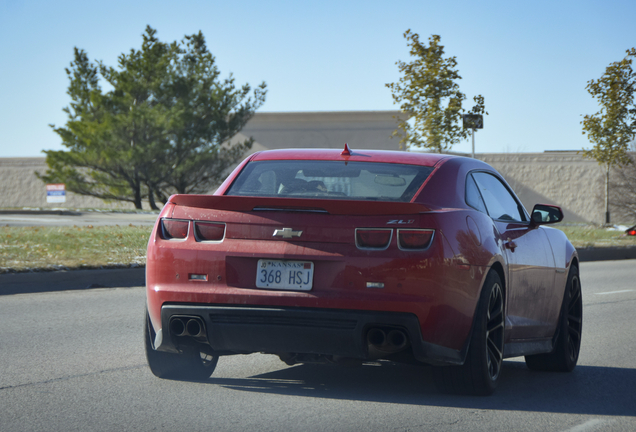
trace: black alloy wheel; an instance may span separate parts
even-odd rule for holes
[[[500,283],[495,283],[491,292],[488,306],[486,334],[487,348],[487,361],[489,377],[492,381],[496,381],[500,376],[503,358],[504,336],[503,301],[503,293]]]
[[[580,281],[577,268],[576,273],[570,281],[568,288],[570,292],[568,304],[567,323],[568,341],[567,345],[568,363],[572,367],[568,370],[572,370],[578,361],[580,350],[582,331],[582,297]]]
[[[578,361],[582,337],[582,327],[583,313],[582,294],[578,268],[576,265],[572,265],[569,272],[558,324],[554,339],[554,347],[551,353],[526,356],[524,361],[531,370],[569,372],[574,369]]]

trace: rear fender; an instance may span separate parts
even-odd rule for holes
[[[156,249],[152,247],[157,240],[158,230],[161,230],[161,219],[165,217],[171,217],[174,211],[175,204],[167,202],[161,211],[156,221],[149,239],[147,249],[147,264],[145,268],[145,280],[147,281],[156,279],[156,260],[152,255]],[[148,314],[155,333],[161,329],[161,310],[160,312],[161,303],[156,301],[157,296],[150,296],[146,294]],[[146,284],[146,289],[147,291],[151,288]]]
[[[462,362],[467,351],[475,313],[482,287],[489,269],[496,263],[504,267],[503,259],[495,243],[488,234],[488,226],[492,229],[492,221],[487,225],[474,210],[444,209],[428,213],[422,216],[432,219],[444,241],[443,259],[445,271],[444,278],[446,285],[444,290],[438,294],[440,298],[440,309],[433,308],[429,316],[430,320],[447,324],[438,327],[435,333],[427,337],[430,342],[442,345],[444,340],[452,340],[460,342],[451,348],[459,351]],[[473,221],[469,226],[468,217]],[[423,327],[428,327],[426,322]]]

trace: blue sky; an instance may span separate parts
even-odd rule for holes
[[[269,92],[262,112],[369,110],[397,109],[385,84],[400,79],[395,61],[410,59],[403,32],[410,28],[424,41],[432,34],[439,34],[448,55],[457,56],[461,90],[469,97],[468,109],[474,95],[484,94],[487,112],[484,129],[476,134],[476,152],[542,152],[546,150],[577,150],[591,145],[581,133],[581,115],[596,112],[599,107],[584,88],[588,80],[600,77],[609,63],[624,58],[626,50],[636,45],[636,0],[512,2],[508,1],[328,1],[312,2],[290,1],[126,1],[92,2],[68,0],[48,1],[0,0],[0,157],[42,156],[42,149],[64,149],[48,124],[63,125],[67,119],[61,109],[69,104],[65,68],[71,63],[74,46],[85,49],[91,59],[115,66],[118,54],[141,46],[141,35],[148,24],[157,29],[160,40],[173,42],[201,29],[224,77],[233,72],[238,84],[267,82]],[[470,140],[453,147],[457,151],[470,151]]]

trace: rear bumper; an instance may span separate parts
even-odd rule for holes
[[[180,345],[184,342],[183,337],[170,334],[170,324],[173,317],[199,317],[204,324],[205,338],[199,338],[198,342],[207,344],[218,355],[260,352],[274,354],[310,354],[345,357],[366,360],[374,358],[370,350],[367,336],[370,329],[399,329],[407,335],[409,348],[416,360],[431,364],[463,364],[468,347],[467,343],[460,351],[422,341],[419,319],[414,314],[391,312],[287,307],[255,307],[195,304],[164,304],[161,309],[161,319],[162,327],[155,342],[156,350],[178,352]]]

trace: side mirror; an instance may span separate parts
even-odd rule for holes
[[[552,205],[542,204],[536,204],[532,211],[531,219],[532,219],[531,223],[534,225],[540,225],[557,223],[562,221],[564,217],[563,213],[560,207]]]

